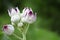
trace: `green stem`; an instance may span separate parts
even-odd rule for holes
[[[23,31],[20,30],[22,29],[18,27],[17,29],[21,32]]]
[[[26,34],[29,28],[29,23],[28,25],[27,23],[26,28],[22,33],[23,39],[21,40],[26,40]]]
[[[22,34],[23,38],[22,40],[26,40],[26,36],[23,32]]]
[[[21,40],[23,39],[15,34],[12,35]]]
[[[28,23],[26,30],[25,29],[25,34],[26,34],[29,28],[29,24]]]

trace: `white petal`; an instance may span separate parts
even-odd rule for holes
[[[30,23],[34,23],[36,21],[36,17],[37,16],[33,15],[32,16],[28,18],[27,22]]]
[[[24,8],[22,12],[24,13],[27,8]]]
[[[24,13],[28,13],[29,12],[29,8],[27,7],[25,8],[24,8],[22,12]]]
[[[8,13],[11,18],[11,14],[9,10],[8,9]]]
[[[16,7],[18,15],[20,13],[20,9],[19,11],[18,7]]]
[[[11,17],[11,22],[15,23],[20,21],[20,16],[19,15],[15,15]]]
[[[12,8],[11,13],[12,16],[16,14],[18,13],[15,11],[16,10]]]

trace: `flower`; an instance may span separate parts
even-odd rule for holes
[[[12,8],[8,10],[8,13],[11,18],[11,22],[13,26],[14,24],[19,22],[20,20],[20,12],[17,6],[16,8]]]
[[[20,16],[19,15],[15,15],[11,17],[11,22],[13,26],[14,24],[19,22],[20,20]]]
[[[16,8],[12,8],[8,9],[8,13],[11,18],[14,14],[15,15],[20,14],[20,12],[17,6]]]
[[[8,35],[11,35],[14,31],[14,27],[10,24],[6,25],[4,25],[3,28],[3,32]]]
[[[34,14],[31,8],[24,8],[21,15],[21,21],[23,22],[32,23],[36,21],[36,13]]]

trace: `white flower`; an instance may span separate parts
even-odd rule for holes
[[[14,31],[14,27],[12,25],[8,24],[9,25],[4,25],[3,28],[3,32],[8,35],[11,35]]]
[[[36,21],[36,13],[34,14],[31,8],[24,8],[21,15],[21,21],[23,22],[32,23]]]
[[[19,15],[15,15],[11,17],[12,26],[13,25],[15,24],[13,23],[18,23],[20,20],[20,16]]]
[[[14,8],[10,8],[8,11],[9,16],[12,17],[14,15],[20,14],[20,12],[18,8],[18,7]]]
[[[22,21],[21,23],[20,21],[18,24],[18,27],[22,27],[23,25]]]
[[[13,26],[14,24],[19,22],[20,20],[20,12],[17,6],[16,8],[12,8],[8,10],[8,13],[11,18],[11,22]]]

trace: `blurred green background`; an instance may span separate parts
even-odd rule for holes
[[[11,7],[16,7],[16,6],[20,9],[21,13],[23,9],[25,7],[31,7],[33,11],[37,13],[37,19],[35,23],[30,25],[30,27],[27,34],[27,40],[60,40],[60,0],[0,0],[0,40],[9,40],[4,34],[3,36],[2,29],[3,25],[6,24],[10,24],[10,18],[8,14],[7,9]],[[19,40],[15,38],[16,37],[10,36],[9,38],[13,40]],[[17,32],[17,31],[16,30],[16,32]],[[19,35],[19,34],[18,33],[18,35]]]

